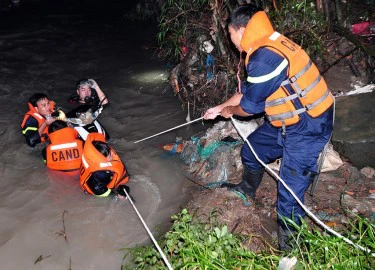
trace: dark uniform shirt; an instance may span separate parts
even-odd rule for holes
[[[25,136],[26,142],[30,147],[34,147],[37,144],[41,142],[41,137],[38,131],[39,125],[38,121],[32,116],[30,115],[26,121],[22,131],[23,135]]]

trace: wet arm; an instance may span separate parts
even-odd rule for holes
[[[109,102],[108,98],[106,96],[103,91],[102,91],[98,85],[99,84],[96,84],[95,89],[97,93],[99,100],[102,106],[103,105],[107,105]]]
[[[240,105],[240,102],[243,96],[242,94],[236,93],[235,95],[226,102],[221,105],[225,106],[221,111],[221,115],[226,118],[228,118],[232,116],[233,115],[243,116],[244,117],[252,115],[244,111]]]
[[[113,193],[111,189],[107,188],[108,183],[110,183],[112,177],[112,173],[111,172],[103,171],[98,171],[93,173],[87,182],[88,186],[95,195],[95,196],[102,197],[106,197]]]
[[[235,93],[233,96],[226,101],[220,105],[219,105],[222,109],[229,106],[238,106],[240,103],[240,101],[243,95],[239,93]]]
[[[209,109],[205,112],[204,117],[206,119],[212,119],[216,118],[216,116],[221,114],[222,116],[227,117],[225,118],[231,117],[226,115],[224,116],[223,113],[225,114],[226,112],[226,108],[228,108],[230,106],[239,106],[240,102],[241,99],[243,95],[239,93],[237,93],[233,95],[233,96],[223,103],[215,107]]]
[[[244,111],[240,105],[235,105],[237,106],[228,106],[223,109],[221,115],[222,113],[222,116],[227,118],[233,115],[241,116],[246,117],[252,115]]]

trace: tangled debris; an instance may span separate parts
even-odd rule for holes
[[[238,2],[227,0],[214,1],[210,0],[188,2],[181,0],[175,0],[163,6],[160,17],[158,39],[160,47],[158,55],[163,58],[174,58],[176,63],[170,73],[170,83],[175,94],[179,99],[184,109],[189,109],[192,118],[197,117],[208,108],[221,103],[234,94],[237,89],[239,81],[237,74],[241,78],[245,77],[244,65],[240,60],[240,54],[234,50],[229,40],[226,24],[229,15]],[[336,72],[336,68],[343,72],[348,72],[348,78],[353,77],[356,82],[360,81],[366,84],[374,81],[375,55],[375,28],[371,16],[374,6],[353,0],[350,5],[350,16],[345,17],[343,11],[348,8],[345,3],[334,6],[328,1],[311,1],[288,1],[281,3],[277,1],[260,1],[262,6],[273,20],[275,29],[298,43],[306,50],[323,75]],[[339,23],[331,23],[335,18]],[[328,18],[324,18],[323,14],[328,14]],[[323,8],[322,3],[328,4]]]
[[[219,187],[222,182],[240,182],[242,177],[242,165],[240,157],[240,151],[243,143],[230,121],[220,121],[200,137],[192,137],[190,141],[179,142],[182,152],[177,152],[185,163],[190,174],[189,178],[196,184],[197,190],[193,193],[187,208],[192,212],[204,216],[215,209],[220,213],[219,217],[220,221],[225,223],[232,232],[239,233],[249,236],[246,243],[252,251],[261,251],[270,244],[276,247],[277,239],[276,207],[277,191],[277,182],[270,174],[266,174],[257,192],[256,200],[252,201],[248,198]],[[317,188],[312,197],[307,190],[305,197],[305,204],[314,214],[329,226],[339,230],[344,228],[347,223],[347,217],[355,213],[375,220],[375,187],[374,168],[366,167],[360,171],[348,163],[341,160],[337,153],[332,149],[331,155],[326,158]],[[255,120],[238,122],[245,135],[250,133],[259,125]],[[275,163],[270,166],[276,170],[279,164]]]

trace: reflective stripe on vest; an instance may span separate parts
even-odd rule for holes
[[[55,145],[51,146],[51,150],[57,150],[64,149],[68,148],[77,147],[77,143],[75,142],[71,143],[68,143]]]
[[[110,162],[105,162],[103,163],[99,163],[99,165],[102,169],[103,168],[112,166],[112,163]]]
[[[86,169],[90,166],[89,165],[86,160],[83,154],[82,155],[82,162]]]
[[[261,83],[266,82],[278,76],[288,65],[288,62],[285,58],[276,69],[270,73],[269,74],[257,77],[250,77],[250,75],[247,79],[248,82],[256,84],[257,83]]]

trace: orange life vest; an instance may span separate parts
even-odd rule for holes
[[[87,184],[88,180],[92,174],[97,171],[111,171],[113,174],[111,181],[107,186],[107,188],[112,189],[119,186],[124,184],[128,181],[129,177],[126,170],[125,166],[116,152],[111,148],[112,154],[112,161],[107,161],[106,157],[105,157],[93,146],[92,141],[98,141],[105,142],[105,138],[103,134],[97,133],[89,133],[86,139],[82,156],[82,162],[80,170],[80,182],[81,186],[86,192],[95,195]]]
[[[262,47],[266,47],[286,59],[280,65],[280,70],[276,69],[273,73],[260,77],[248,77],[248,81],[252,83],[259,83],[268,80],[268,77],[276,77],[288,65],[288,77],[273,94],[266,99],[265,111],[268,119],[273,126],[278,127],[293,125],[299,121],[299,114],[305,112],[312,117],[318,117],[328,109],[334,103],[334,98],[327,86],[325,80],[321,77],[320,72],[303,49],[298,45],[279,33],[275,32],[265,12],[259,11],[251,18],[246,27],[241,40],[241,47],[247,54],[245,63],[247,64],[252,53]],[[303,107],[297,110],[293,101],[298,99]],[[291,95],[285,87],[286,85],[290,85],[294,92]]]
[[[51,133],[49,136],[51,142],[48,146],[46,150],[47,159],[46,160],[46,164],[48,168],[56,170],[61,170],[65,171],[70,170],[76,170],[80,168],[83,149],[83,142],[77,138],[78,134],[73,128],[67,127]]]
[[[34,106],[30,103],[28,103],[29,110],[25,115],[21,125],[22,131],[23,135],[24,134],[28,131],[30,127],[27,127],[25,130],[25,125],[27,120],[29,117],[30,116],[34,117],[38,122],[38,127],[39,127],[45,122],[45,118],[36,111]],[[50,105],[53,112],[55,105],[56,104],[52,101],[50,101]],[[48,126],[45,127],[43,134],[49,135],[48,134]],[[40,136],[42,142],[46,141],[46,138],[49,136]]]

